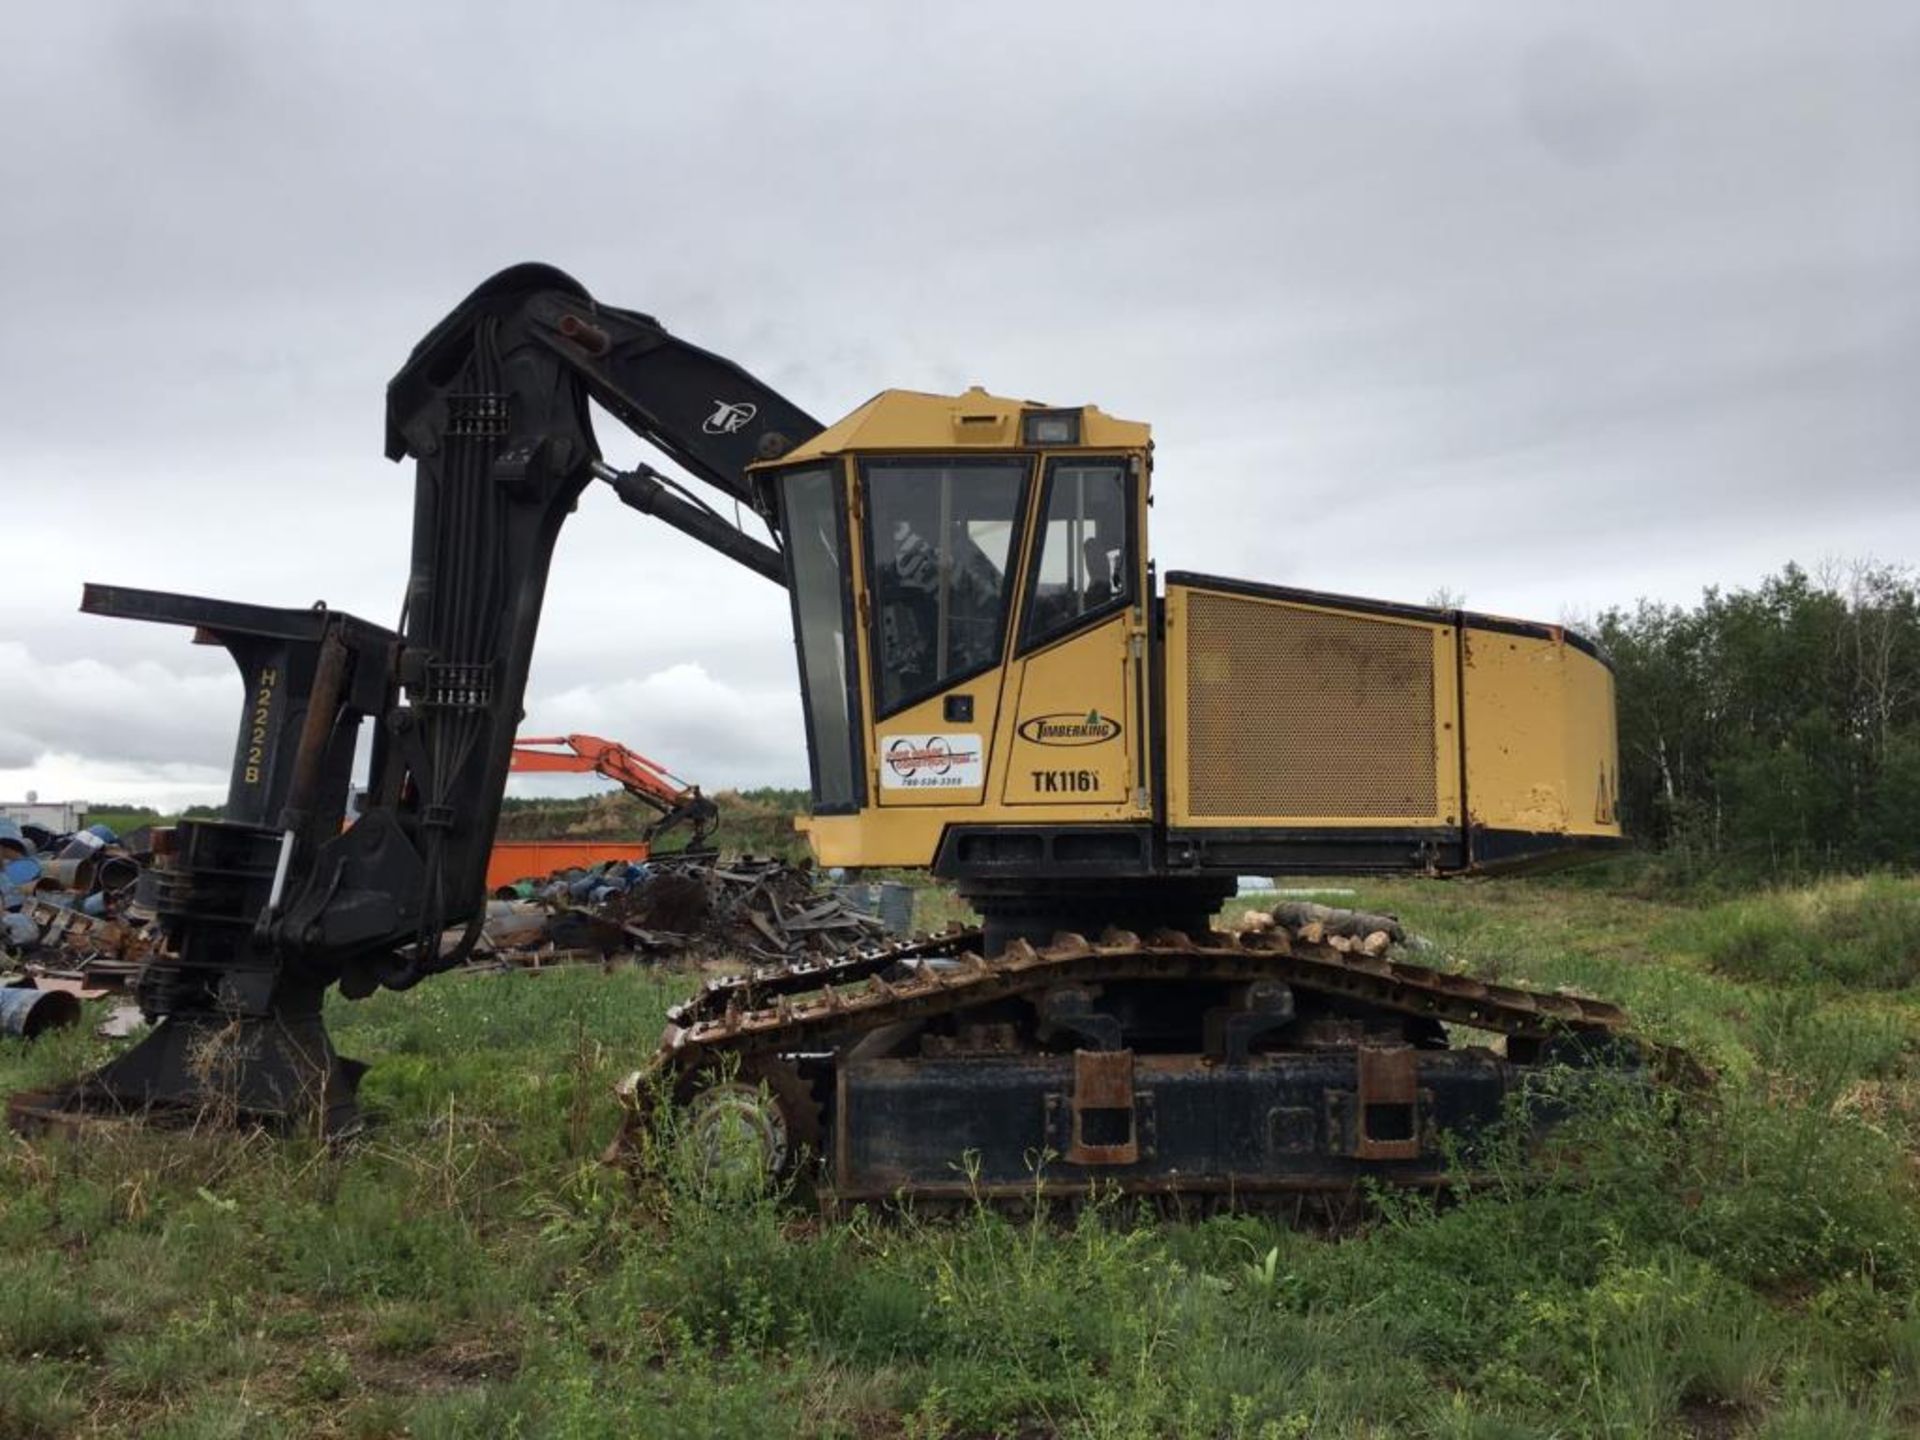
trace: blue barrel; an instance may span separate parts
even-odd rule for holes
[[[46,991],[21,987],[0,987],[0,1034],[32,1039],[45,1030],[73,1025],[79,1019],[81,1008],[78,998],[69,992],[56,990]]]

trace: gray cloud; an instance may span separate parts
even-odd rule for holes
[[[1920,366],[1920,13],[1893,0],[1822,14],[1793,3],[1308,5],[970,7],[586,4],[555,20],[525,6],[221,6],[132,0],[19,15],[0,63],[1,205],[0,472],[7,539],[0,650],[0,790],[216,793],[239,693],[226,660],[172,632],[76,615],[84,578],[393,616],[404,571],[410,476],[378,458],[382,385],[426,326],[495,267],[539,257],[760,372],[818,415],[838,415],[884,385],[990,388],[1152,420],[1159,443],[1155,547],[1164,563],[1410,599],[1449,584],[1487,607],[1551,618],[1648,593],[1671,599],[1827,554],[1920,556],[1920,415],[1907,392]],[[619,737],[709,784],[803,775],[786,611],[777,593],[595,495],[563,538],[528,710]]]

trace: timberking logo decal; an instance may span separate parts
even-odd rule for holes
[[[882,736],[880,778],[883,788],[912,789],[959,789],[979,786],[982,782],[982,749],[979,735],[968,734]]]
[[[1076,712],[1047,714],[1024,720],[1018,727],[1019,736],[1031,742],[1051,746],[1074,747],[1100,744],[1118,737],[1122,731],[1119,722],[1103,716],[1096,710],[1090,710],[1083,715]]]

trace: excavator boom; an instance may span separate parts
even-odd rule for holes
[[[716,806],[702,795],[699,787],[683,781],[656,762],[616,742],[582,733],[551,737],[519,737],[513,747],[511,770],[521,773],[595,773],[619,783],[630,796],[657,812],[659,818],[646,828],[642,838],[649,842],[682,825],[693,827],[688,849],[703,849],[720,816]]]

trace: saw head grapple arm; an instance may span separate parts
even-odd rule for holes
[[[416,462],[411,557],[401,625],[395,632],[325,608],[290,610],[91,585],[81,607],[93,613],[194,626],[198,639],[226,647],[242,674],[246,692],[223,820],[180,822],[146,893],[170,940],[140,983],[142,1007],[162,1024],[153,1038],[95,1076],[95,1089],[121,1104],[192,1100],[198,1091],[172,1030],[238,1021],[259,1025],[267,1052],[291,1035],[300,1053],[253,1066],[241,1103],[268,1114],[313,1110],[317,1096],[285,1093],[294,1075],[323,1086],[329,1113],[352,1100],[318,1023],[321,996],[337,980],[348,995],[402,987],[462,961],[477,937],[487,863],[510,765],[554,544],[583,489],[607,479],[628,504],[656,515],[759,573],[785,583],[774,509],[757,496],[746,466],[782,454],[823,427],[740,367],[674,337],[648,315],[598,305],[576,281],[550,266],[521,264],[480,285],[421,341],[387,389],[386,454]],[[605,464],[594,436],[592,401],[704,483],[761,516],[773,543],[746,534],[688,488],[645,466],[624,474]],[[365,810],[351,826],[343,825],[356,745],[363,725],[373,734]]]

